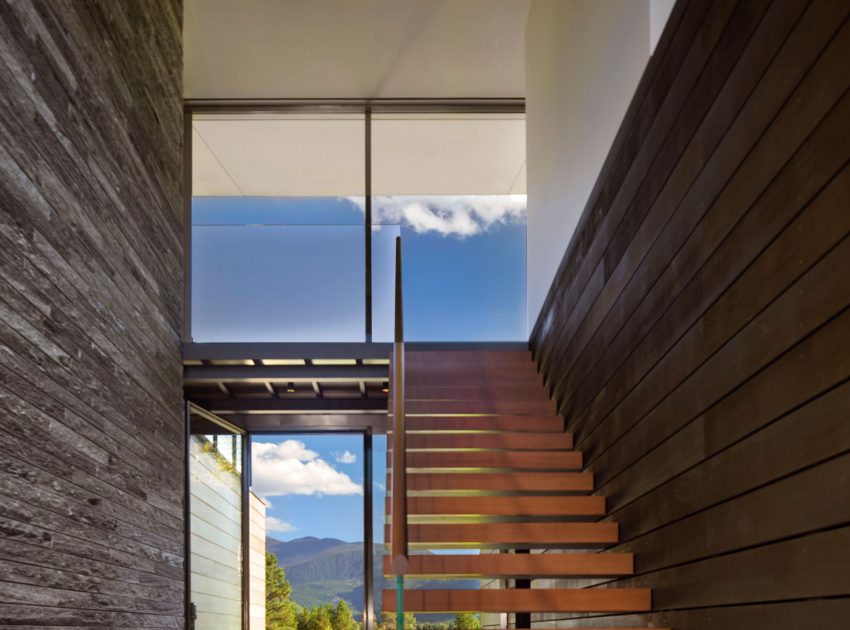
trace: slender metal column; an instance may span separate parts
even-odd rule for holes
[[[192,109],[184,106],[183,153],[183,281],[183,307],[182,342],[192,342],[192,323],[191,319],[192,303],[191,294],[192,276],[192,186]]]
[[[251,477],[251,434],[242,434],[241,466],[242,470],[242,516],[241,520],[242,528],[241,536],[242,552],[242,630],[248,630],[250,626],[250,499]],[[234,434],[232,439],[236,440],[238,436]]]
[[[365,340],[370,343],[373,337],[372,322],[372,200],[372,188],[371,181],[372,177],[371,144],[371,129],[372,109],[366,106],[364,114],[365,128],[365,185],[364,189],[365,199]]]
[[[363,471],[365,491],[364,496],[364,615],[364,630],[374,630],[375,626],[374,611],[374,595],[373,588],[374,584],[373,547],[373,472],[372,429],[368,428],[364,434],[364,446]]]
[[[526,612],[517,612],[515,615],[515,628],[531,628],[531,614]],[[527,579],[517,579],[515,582],[515,589],[531,589],[531,580]],[[530,550],[526,549],[518,549],[513,553],[522,554],[526,554],[530,553]]]

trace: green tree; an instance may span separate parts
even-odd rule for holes
[[[480,618],[476,615],[468,613],[459,613],[455,615],[450,627],[453,630],[480,630],[481,627]]]
[[[378,630],[396,630],[396,613],[392,612],[382,612],[382,620],[378,627]],[[404,613],[404,626],[405,630],[415,630],[417,627],[417,621],[413,613]]]
[[[286,578],[284,569],[278,565],[277,557],[272,553],[266,552],[265,556],[266,604],[266,630],[296,630],[298,626],[298,621],[294,604],[291,600],[291,586]]]
[[[331,612],[331,620],[333,630],[356,630],[359,626],[353,616],[351,610],[346,601],[340,599]]]
[[[333,626],[332,619],[334,610],[332,604],[324,604],[311,609],[304,609],[298,614],[297,621],[297,626],[298,630],[333,630]]]

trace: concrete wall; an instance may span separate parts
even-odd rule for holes
[[[15,0],[0,3],[0,418],[0,625],[25,628],[92,627],[183,628],[183,421],[179,335],[182,316],[182,195],[181,2],[176,0],[56,2]]]
[[[528,176],[528,323],[533,326],[605,158],[650,55],[653,35],[665,21],[672,0],[533,0],[526,31],[527,166]]]

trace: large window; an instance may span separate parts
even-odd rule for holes
[[[401,234],[403,243],[406,338],[410,340],[523,340],[527,338],[525,270],[525,135],[523,114],[405,113],[264,114],[194,115],[193,122],[192,278],[192,339],[198,341],[388,341],[393,339],[394,239]]]

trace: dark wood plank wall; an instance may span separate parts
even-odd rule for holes
[[[535,356],[596,481],[622,531],[622,544],[615,550],[636,551],[637,576],[604,585],[614,587],[652,586],[654,614],[639,618],[608,616],[558,621],[558,625],[628,626],[642,621],[678,629],[827,628],[850,627],[850,213],[850,3],[845,0],[717,0],[710,2],[680,0],[641,82],[531,336]]]
[[[0,3],[0,625],[21,628],[74,627],[183,628],[183,447],[180,336],[182,317],[182,8],[180,0],[118,1],[114,0],[16,1]]]

